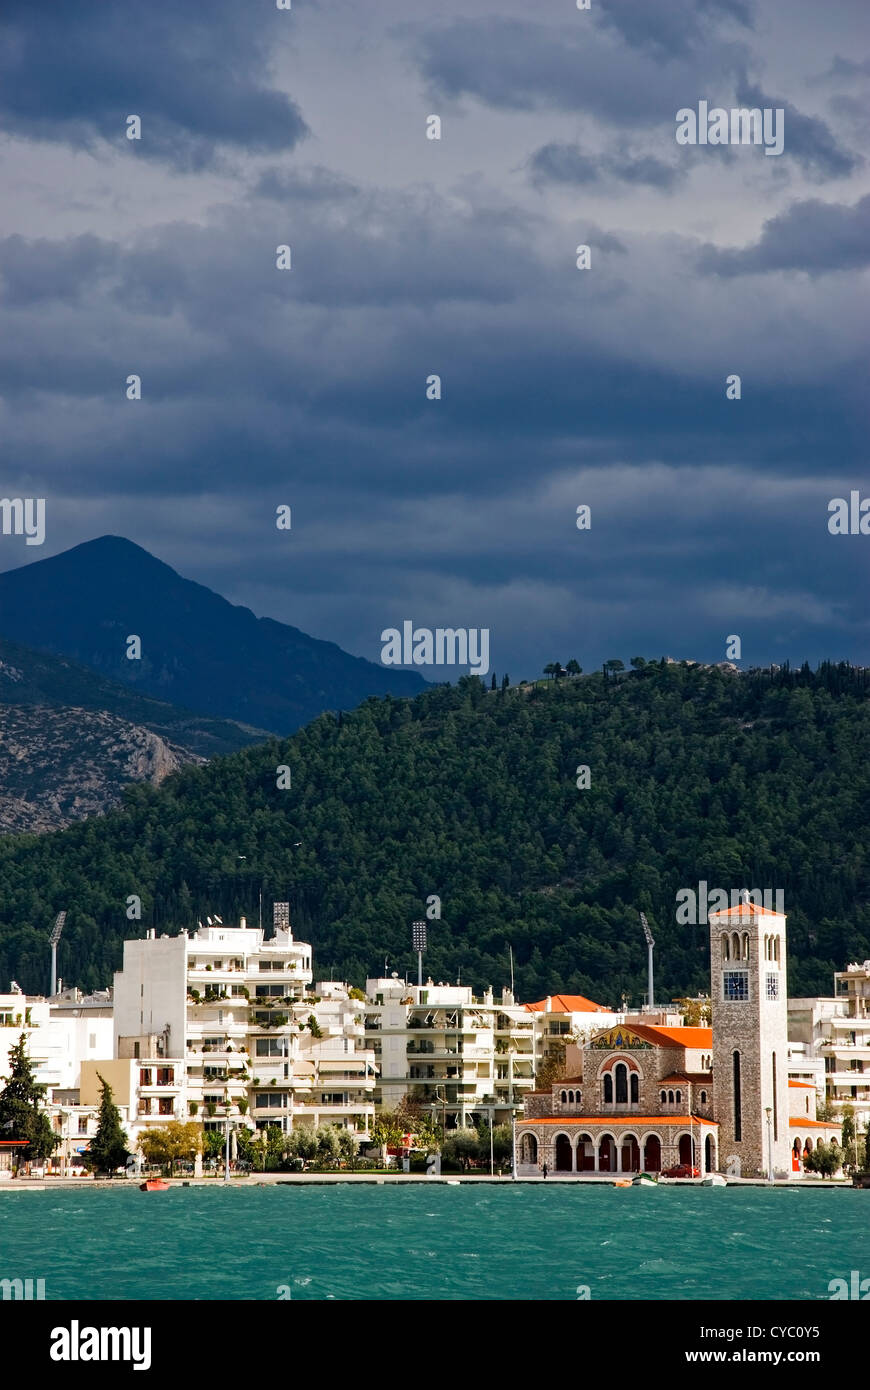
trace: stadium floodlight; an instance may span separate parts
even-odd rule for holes
[[[422,988],[422,956],[427,944],[427,924],[425,920],[422,921],[416,921],[412,923],[412,948],[418,953],[418,986]]]
[[[653,951],[655,945],[645,914],[641,911],[640,916],[648,950],[648,1006],[651,1011],[654,1007]]]
[[[65,923],[67,912],[63,910],[57,914],[50,936],[51,958],[51,985],[50,994],[52,998],[57,990],[57,948]]]

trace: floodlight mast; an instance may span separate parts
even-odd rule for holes
[[[412,948],[417,951],[418,959],[418,987],[422,988],[422,960],[423,952],[426,948],[427,940],[427,924],[425,920],[422,921],[416,921],[412,923]]]
[[[648,949],[648,1006],[651,1011],[654,1007],[654,989],[653,956],[654,941],[645,914],[640,911],[640,917]]]
[[[51,980],[50,997],[55,996],[57,989],[57,948],[64,926],[67,914],[65,910],[58,913],[53,926],[50,937],[51,957]]]

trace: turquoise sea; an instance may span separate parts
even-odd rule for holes
[[[360,1185],[175,1188],[166,1193],[142,1194],[134,1186],[91,1190],[4,1191],[0,1196],[0,1278],[44,1278],[47,1299],[284,1299],[481,1300],[505,1299],[574,1300],[585,1285],[592,1299],[829,1299],[828,1282],[856,1270],[869,1277],[870,1192],[853,1190],[632,1188],[555,1184],[502,1185]]]

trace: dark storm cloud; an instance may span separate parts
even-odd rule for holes
[[[603,25],[616,31],[633,47],[648,48],[660,55],[683,54],[705,41],[711,29],[727,18],[749,29],[752,24],[752,7],[741,0],[668,0],[668,4],[655,4],[645,0],[609,0],[601,9],[601,21]]]
[[[686,171],[667,164],[652,155],[637,155],[623,151],[597,156],[588,155],[576,144],[549,143],[536,150],[529,160],[530,177],[537,184],[548,182],[572,185],[594,184],[608,179],[629,184],[638,184],[670,190],[685,178]]]
[[[115,270],[119,261],[119,250],[115,245],[87,233],[64,241],[41,239],[28,240],[17,234],[0,240],[0,300],[11,308],[48,300],[78,301],[86,293],[91,293],[98,282]]]
[[[780,270],[802,270],[813,274],[853,270],[870,264],[870,194],[851,206],[812,200],[795,203],[784,212],[766,222],[759,240],[751,246],[740,249],[725,249],[709,246],[704,248],[699,259],[700,268],[721,276],[730,276]]]
[[[265,0],[147,5],[120,20],[121,6],[60,3],[38,39],[30,4],[5,4],[0,21],[0,118],[11,133],[0,155],[20,187],[26,213],[0,244],[0,382],[6,494],[48,496],[51,549],[106,532],[128,534],[186,573],[263,612],[376,658],[379,631],[398,620],[492,626],[494,663],[519,679],[554,658],[663,653],[720,659],[725,632],[743,632],[749,659],[863,654],[863,547],[828,536],[826,500],[862,484],[865,327],[848,277],[815,272],[859,263],[867,200],[857,178],[831,207],[809,200],[808,180],[858,168],[838,125],[803,116],[795,66],[825,68],[842,40],[759,58],[770,17],[731,0],[616,0],[580,14],[569,0],[488,5],[452,0],[408,36],[406,2],[342,3],[340,32],[294,5],[314,163],[299,167],[291,53],[278,37],[294,32]],[[676,149],[674,112],[703,98],[724,105],[753,85],[789,92],[785,158],[748,158],[728,146]],[[122,115],[142,114],[145,132],[172,163],[142,181],[100,141],[107,134],[128,153]],[[421,136],[428,99],[420,73],[438,94],[479,99],[429,148]],[[769,278],[761,296],[749,270],[809,268],[811,275]],[[221,159],[222,180],[179,177],[177,170]],[[593,531],[579,537],[574,510],[584,500],[594,507]],[[293,535],[275,532],[276,504],[293,504]],[[725,401],[725,376],[742,373],[742,401]],[[34,557],[3,538],[2,566]],[[275,269],[276,245],[292,245],[293,271]],[[143,400],[125,400],[127,374],[142,375]],[[592,271],[575,268],[577,242],[592,246]],[[91,148],[101,164],[67,158],[71,143]],[[442,400],[425,400],[429,374],[442,376]],[[34,151],[15,131],[56,141]],[[783,188],[797,183],[796,204],[782,210]]]
[[[50,244],[18,257],[19,268],[0,354],[4,398],[17,411],[9,448],[25,447],[31,467],[60,479],[73,473],[81,496],[99,496],[114,485],[122,458],[124,485],[132,494],[173,496],[205,485],[218,495],[275,486],[291,466],[295,485],[345,487],[350,479],[364,479],[371,506],[424,489],[487,498],[530,474],[585,460],[599,466],[662,457],[685,467],[704,461],[814,468],[823,445],[846,457],[858,447],[855,376],[841,360],[818,365],[815,392],[803,391],[803,362],[811,356],[819,305],[810,286],[793,312],[788,342],[766,353],[778,306],[759,316],[754,290],[699,283],[687,270],[689,245],[666,238],[617,238],[588,224],[583,236],[593,247],[595,274],[575,270],[572,239],[556,261],[538,242],[539,221],[487,200],[459,207],[452,198],[368,190],[324,211],[318,199],[293,207],[293,272],[275,270],[275,204],[270,198],[212,214],[208,228],[178,222],[141,233],[128,244],[93,247],[87,289],[71,318],[66,285],[57,280],[35,304],[28,297],[34,266],[55,256]],[[737,409],[725,400],[724,380],[737,361],[747,376],[746,396]],[[142,375],[143,401],[127,403],[123,386],[130,371]],[[427,403],[424,383],[431,372],[442,376],[443,400]],[[705,326],[717,320],[716,348],[711,353]],[[744,341],[748,314],[754,314],[753,344]]]
[[[282,17],[274,8],[254,19],[249,8],[227,0],[213,0],[201,5],[181,4],[174,0],[151,0],[141,6],[57,4],[47,8],[30,0],[8,0],[0,9],[0,120],[6,131],[92,149],[102,139],[127,147],[138,157],[164,160],[179,169],[200,169],[212,163],[220,145],[255,151],[291,150],[308,131],[295,102],[270,85],[267,65],[270,46]],[[125,121],[128,114],[142,117],[143,140],[127,142]]]
[[[437,92],[449,97],[473,96],[492,106],[516,110],[543,110],[584,111],[619,126],[664,121],[671,123],[681,99],[674,94],[702,92],[715,82],[732,85],[744,68],[747,55],[742,45],[707,37],[703,45],[662,55],[619,42],[619,36],[583,22],[584,15],[575,26],[550,27],[529,21],[488,18],[458,21],[418,36],[413,46],[423,76]]]
[[[849,175],[864,161],[838,143],[827,124],[819,117],[804,115],[790,102],[779,96],[773,97],[747,82],[742,82],[737,89],[737,106],[753,108],[781,108],[784,112],[785,144],[782,158],[795,160],[811,180],[817,182]]]

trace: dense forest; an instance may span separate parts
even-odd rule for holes
[[[0,838],[0,988],[13,977],[28,991],[46,990],[49,932],[56,911],[69,910],[58,963],[65,982],[91,988],[110,984],[126,936],[190,928],[208,913],[256,923],[262,894],[264,922],[271,923],[271,901],[289,899],[295,934],[315,947],[315,978],[343,977],[358,985],[384,969],[413,972],[409,923],[424,916],[430,894],[441,899],[441,919],[430,921],[426,972],[438,979],[499,988],[508,981],[512,946],[518,996],[529,1001],[554,991],[579,992],[604,1003],[641,1002],[645,987],[645,949],[637,912],[646,912],[656,938],[657,994],[661,1000],[708,988],[706,927],[678,925],[675,894],[704,880],[713,888],[782,889],[789,918],[790,993],[831,993],[833,970],[870,955],[867,828],[870,805],[870,692],[867,672],[844,665],[746,674],[655,661],[629,674],[608,673],[493,691],[475,677],[431,689],[413,699],[372,698],[350,714],[321,716],[295,734],[174,774],[160,787],[131,785],[119,810],[52,834]],[[142,920],[127,921],[126,900],[135,893],[142,901]],[[589,766],[592,785],[579,790],[576,769]]]

